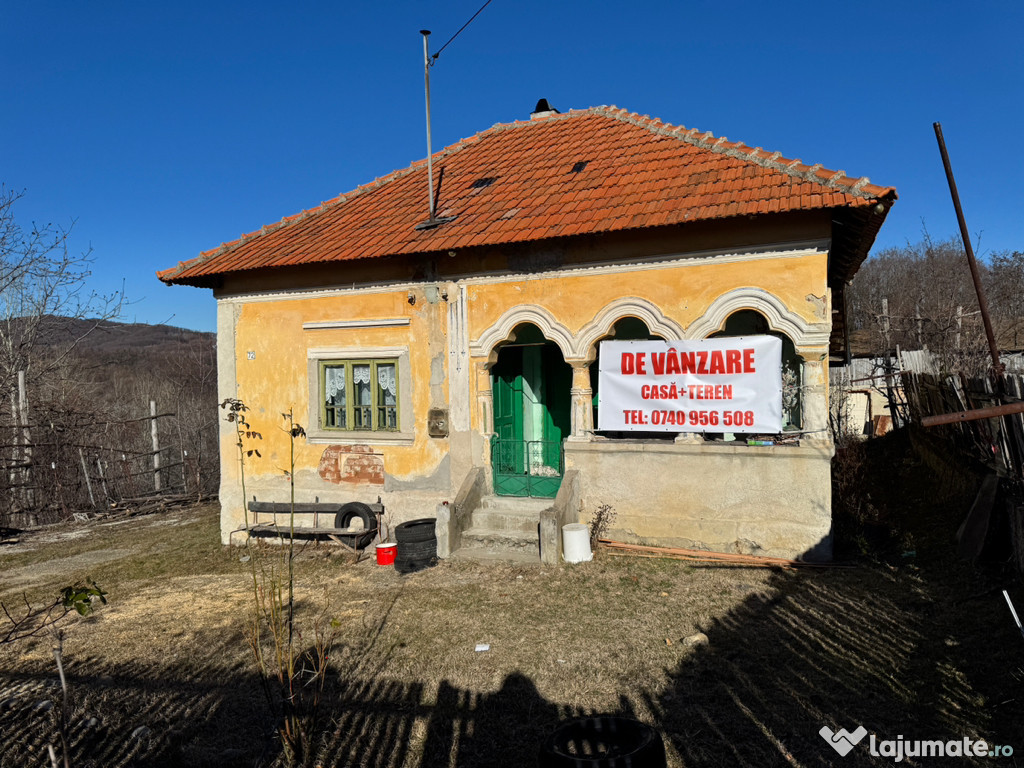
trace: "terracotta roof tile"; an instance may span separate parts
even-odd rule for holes
[[[597,107],[498,125],[441,150],[434,155],[435,185],[444,168],[438,200],[438,216],[456,216],[455,220],[431,229],[414,229],[426,220],[426,160],[421,160],[309,210],[282,219],[157,275],[167,283],[202,283],[213,276],[254,269],[444,251],[454,249],[659,226],[744,215],[844,207],[855,208],[895,199],[895,190],[763,150],[611,107]],[[586,168],[574,173],[572,169],[578,161],[587,161]],[[473,186],[481,178],[494,178],[488,186]]]

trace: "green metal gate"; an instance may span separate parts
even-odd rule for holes
[[[506,439],[494,435],[491,445],[491,462],[493,473],[495,494],[508,496],[555,497],[560,486],[564,470],[562,446],[561,441],[529,441]]]

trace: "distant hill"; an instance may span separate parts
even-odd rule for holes
[[[0,525],[9,525],[8,519],[30,508],[33,521],[67,519],[72,511],[96,510],[106,502],[140,497],[156,490],[193,496],[216,494],[219,474],[219,413],[217,395],[216,335],[170,326],[46,316],[0,321],[0,391],[12,404],[21,396],[15,374],[24,370],[28,428],[14,421],[9,408],[0,408],[0,443],[8,452],[0,456],[12,470],[0,472]],[[162,457],[159,489],[154,479],[153,440],[157,438]],[[31,453],[20,449],[25,433],[32,442]],[[157,421],[146,418],[155,404]],[[18,490],[31,487],[31,497]]]
[[[215,344],[216,337],[214,333],[195,331],[161,324],[157,325],[117,322],[48,316],[44,319],[37,342],[45,345],[60,346],[80,339],[78,346],[79,351],[107,355],[128,352],[141,352],[162,350],[197,343]]]

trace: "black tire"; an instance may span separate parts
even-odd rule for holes
[[[344,505],[336,515],[334,528],[347,529],[355,518],[359,518],[362,520],[364,529],[368,531],[376,528],[376,517],[370,508],[366,504],[359,502],[351,502]]]
[[[540,768],[642,768],[664,768],[666,761],[664,746],[660,734],[650,726],[629,718],[613,716],[599,716],[570,722],[561,726],[542,743],[538,764]]]
[[[436,556],[437,552],[437,542],[435,537],[422,542],[398,542],[397,557],[409,560],[428,558]]]
[[[412,543],[419,542],[424,542],[435,538],[435,530],[436,518],[423,518],[402,523],[396,526],[394,533],[396,541],[400,544],[404,542]]]
[[[435,565],[438,559],[435,557],[415,559],[396,558],[395,563],[395,569],[400,574],[407,574],[420,571]]]

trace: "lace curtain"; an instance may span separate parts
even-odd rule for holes
[[[372,405],[371,379],[371,370],[370,365],[352,365],[352,374],[355,387],[355,399],[356,405],[363,406],[368,406]]]
[[[337,406],[344,406],[346,401],[346,370],[344,366],[330,366],[325,368],[325,398],[327,403]]]
[[[346,376],[350,367],[354,388],[355,405],[368,406],[373,404],[372,388],[373,382],[371,364],[325,366],[324,371],[325,380],[324,395],[326,405],[343,408],[346,404]],[[392,363],[384,364],[376,364],[376,381],[379,388],[377,405],[397,406],[397,386],[396,365]]]
[[[378,384],[384,396],[384,405],[391,406],[396,404],[397,384],[395,367],[392,363],[387,365],[377,365],[377,372]]]

